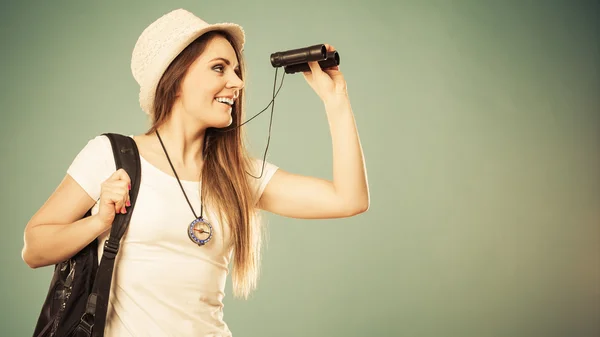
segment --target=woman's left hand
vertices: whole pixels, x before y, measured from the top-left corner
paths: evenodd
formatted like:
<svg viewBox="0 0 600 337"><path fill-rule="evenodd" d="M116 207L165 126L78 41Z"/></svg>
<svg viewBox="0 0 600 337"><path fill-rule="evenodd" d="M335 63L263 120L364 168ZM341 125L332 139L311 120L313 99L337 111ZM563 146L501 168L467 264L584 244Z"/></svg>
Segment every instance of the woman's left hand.
<svg viewBox="0 0 600 337"><path fill-rule="evenodd" d="M346 82L338 66L333 67L322 70L319 64L316 62L308 62L312 72L303 72L303 76L311 87L324 102L328 102L329 100L341 97L345 98L347 95L347 91ZM334 47L327 44L325 44L327 51L335 51Z"/></svg>

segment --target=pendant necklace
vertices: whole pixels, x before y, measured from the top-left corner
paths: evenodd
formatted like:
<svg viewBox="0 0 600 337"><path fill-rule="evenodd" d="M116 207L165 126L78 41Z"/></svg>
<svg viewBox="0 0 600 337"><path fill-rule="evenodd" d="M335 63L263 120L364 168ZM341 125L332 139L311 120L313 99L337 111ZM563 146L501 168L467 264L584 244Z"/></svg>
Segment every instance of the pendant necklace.
<svg viewBox="0 0 600 337"><path fill-rule="evenodd" d="M195 218L190 224L187 229L188 236L192 242L196 243L197 245L202 246L211 240L213 233L213 229L211 225L203 217L203 207L202 194L200 191L200 216L197 216L188 198L175 170L160 136L156 130L155 132L163 149L169 163L178 182L186 200Z"/></svg>

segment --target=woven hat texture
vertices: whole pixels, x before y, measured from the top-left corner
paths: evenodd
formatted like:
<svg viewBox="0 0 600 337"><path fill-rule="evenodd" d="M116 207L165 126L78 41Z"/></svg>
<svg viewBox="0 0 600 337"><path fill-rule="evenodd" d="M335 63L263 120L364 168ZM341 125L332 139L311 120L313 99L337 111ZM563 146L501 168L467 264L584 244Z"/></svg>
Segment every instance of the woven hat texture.
<svg viewBox="0 0 600 337"><path fill-rule="evenodd" d="M198 37L207 32L218 30L225 31L231 35L236 48L242 51L245 41L245 34L243 28L238 24L226 22L222 23L210 24L184 9L176 9L162 16L148 26L139 37L132 52L131 67L133 76L140 87L139 100L142 109L147 115L152 115L156 88L164 72L177 55Z"/></svg>

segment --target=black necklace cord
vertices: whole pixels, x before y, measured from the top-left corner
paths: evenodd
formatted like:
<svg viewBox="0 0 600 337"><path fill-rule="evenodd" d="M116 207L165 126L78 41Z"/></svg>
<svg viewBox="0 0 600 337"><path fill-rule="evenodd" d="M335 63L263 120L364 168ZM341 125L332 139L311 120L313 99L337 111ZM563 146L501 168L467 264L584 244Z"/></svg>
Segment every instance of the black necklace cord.
<svg viewBox="0 0 600 337"><path fill-rule="evenodd" d="M266 110L271 106L270 120L269 124L267 144L265 150L263 157L263 162L260 175L257 177L248 172L245 172L254 178L259 179L263 176L266 160L266 156L270 143L272 126L274 107L275 100L283 84L283 80L285 76L285 71L283 74L279 88L275 91L277 80L277 72L278 68L276 68L274 81L272 99L266 107L258 113L246 121L234 127L226 129L214 129L218 132L228 132L236 129L251 121ZM190 208L196 219L203 217L203 206L202 195L200 196L201 200L201 204L200 217L197 216L182 185L180 180L172 163L162 140L157 129L155 132L160 142L164 152L175 176L179 185ZM203 156L206 156L208 133L205 133L203 148Z"/></svg>
<svg viewBox="0 0 600 337"><path fill-rule="evenodd" d="M252 120L269 108L274 102L275 98L278 96L279 92L280 91L283 84L283 81L285 77L285 72L283 73L279 87L275 93L275 88L277 80L277 72L278 68L276 68L275 71L274 87L273 90L274 91L272 99L266 107L255 115L244 122L236 126L228 128L220 129L216 129L216 131L221 132L228 132L236 129L244 125ZM272 112L271 114L271 119L272 117Z"/></svg>
<svg viewBox="0 0 600 337"><path fill-rule="evenodd" d="M168 154L163 142L157 130L155 132L160 142L168 161L178 182L180 187L189 206L196 219L201 218L202 218L203 214L203 209L202 192L199 193L201 193L200 198L200 217L197 216L187 196L173 165ZM206 137L205 135L204 141L206 144Z"/></svg>
<svg viewBox="0 0 600 337"><path fill-rule="evenodd" d="M271 106L271 110L270 117L267 144L263 156L263 160L261 172L259 176L257 177L246 171L246 173L256 179L260 179L263 175L266 162L266 157L268 149L270 144L273 115L275 99L279 93L280 90L283 84L283 81L285 77L285 72L283 73L279 87L276 92L277 72L278 68L275 68L275 76L274 80L273 89L272 99L269 104L265 108L255 115L246 121L238 125L231 128L225 129L218 129L215 131L222 132L227 132L236 129L249 122L255 118L266 110Z"/></svg>

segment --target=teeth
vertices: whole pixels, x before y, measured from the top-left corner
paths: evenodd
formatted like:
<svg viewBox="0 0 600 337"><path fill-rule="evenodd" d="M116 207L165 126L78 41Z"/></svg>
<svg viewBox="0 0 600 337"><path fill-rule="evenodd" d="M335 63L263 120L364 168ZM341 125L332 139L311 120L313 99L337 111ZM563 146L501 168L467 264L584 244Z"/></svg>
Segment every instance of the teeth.
<svg viewBox="0 0 600 337"><path fill-rule="evenodd" d="M229 105L233 105L233 99L222 97L218 97L214 99L219 102L228 104Z"/></svg>

